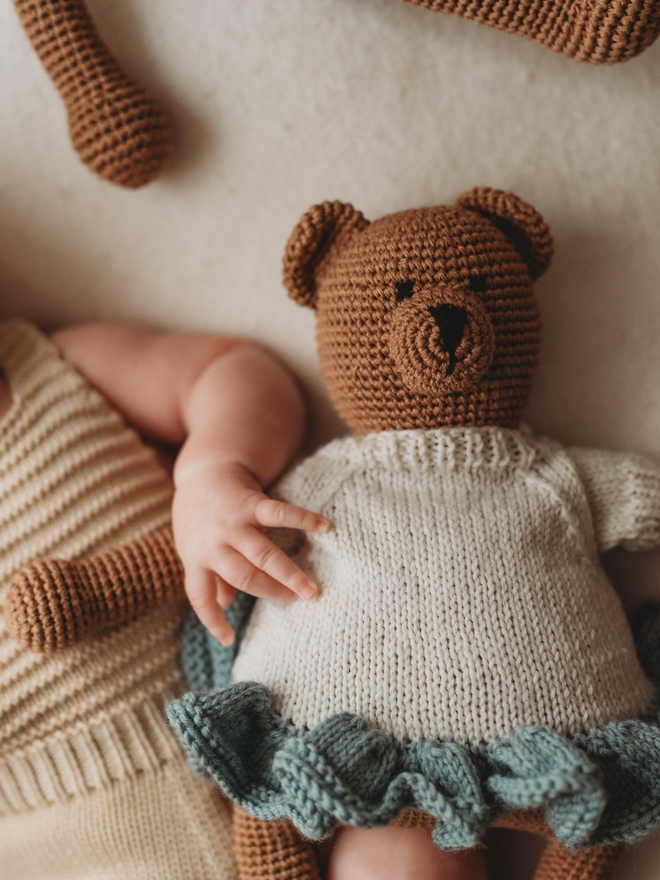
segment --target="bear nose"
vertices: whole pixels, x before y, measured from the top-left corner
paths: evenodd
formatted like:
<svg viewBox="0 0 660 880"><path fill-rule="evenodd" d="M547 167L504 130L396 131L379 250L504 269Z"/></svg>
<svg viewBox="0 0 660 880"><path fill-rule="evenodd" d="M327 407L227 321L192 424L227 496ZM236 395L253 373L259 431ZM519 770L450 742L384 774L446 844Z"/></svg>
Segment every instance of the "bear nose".
<svg viewBox="0 0 660 880"><path fill-rule="evenodd" d="M436 306L430 306L428 310L439 329L442 343L449 357L446 373L449 377L453 372L456 365L455 353L461 341L467 318L467 311L460 307L444 303Z"/></svg>

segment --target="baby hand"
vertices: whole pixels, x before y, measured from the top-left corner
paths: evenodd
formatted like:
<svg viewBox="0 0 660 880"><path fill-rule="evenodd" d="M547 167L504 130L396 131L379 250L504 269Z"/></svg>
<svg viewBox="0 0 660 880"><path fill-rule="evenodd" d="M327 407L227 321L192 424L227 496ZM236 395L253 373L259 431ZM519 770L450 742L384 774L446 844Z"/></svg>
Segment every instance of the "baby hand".
<svg viewBox="0 0 660 880"><path fill-rule="evenodd" d="M291 528L326 533L332 527L327 519L313 512L268 498L249 470L237 462L212 462L193 464L177 472L172 514L175 543L184 566L186 592L193 608L201 621L224 646L234 642L234 633L223 612L234 600L237 589L258 597L277 599L314 598L318 588L283 551L264 535L263 529L269 527Z"/></svg>

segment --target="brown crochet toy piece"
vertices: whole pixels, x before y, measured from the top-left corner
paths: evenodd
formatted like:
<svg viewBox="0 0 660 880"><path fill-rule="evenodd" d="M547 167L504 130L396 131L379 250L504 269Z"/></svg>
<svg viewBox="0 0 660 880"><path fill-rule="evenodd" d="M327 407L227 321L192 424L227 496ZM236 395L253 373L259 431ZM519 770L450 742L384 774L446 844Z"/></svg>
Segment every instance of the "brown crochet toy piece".
<svg viewBox="0 0 660 880"><path fill-rule="evenodd" d="M267 822L255 818L241 808L234 807L234 836L239 876L240 880L321 880L313 844L302 837L292 823L284 820ZM533 833L548 840L535 871L534 880L611 880L622 846L601 846L575 853L561 846L545 822L541 810L515 812L494 822L491 827L511 829ZM433 829L436 820L428 814L413 810L404 810L390 824L401 827Z"/></svg>
<svg viewBox="0 0 660 880"><path fill-rule="evenodd" d="M530 392L540 341L539 317L531 283L545 270L553 254L550 230L535 210L513 195L486 188L476 188L459 197L454 205L399 212L370 223L350 205L326 202L310 209L297 225L288 242L284 259L284 282L292 299L315 310L320 364L327 390L337 411L354 433L464 425L517 427Z"/></svg>
<svg viewBox="0 0 660 880"><path fill-rule="evenodd" d="M542 0L509 0L505 3L494 3L490 0L477 0L470 2L463 0L406 0L414 5L468 19L506 32L523 36L570 58L595 64L609 64L626 61L638 55L655 41L660 31L660 0Z"/></svg>
<svg viewBox="0 0 660 880"><path fill-rule="evenodd" d="M282 877L291 880L321 880L319 869L313 844L302 837L290 821L286 820L262 822L241 808L235 806L233 811L235 849L240 880L277 880Z"/></svg>
<svg viewBox="0 0 660 880"><path fill-rule="evenodd" d="M73 562L54 559L38 561L21 570L12 582L6 599L4 612L8 631L23 647L35 652L50 653L72 647L106 628L130 621L144 614L151 608L184 595L183 567L174 547L171 528L167 528L102 554Z"/></svg>
<svg viewBox="0 0 660 880"><path fill-rule="evenodd" d="M101 177L119 185L132 188L143 186L158 176L171 155L174 147L173 136L169 120L157 102L125 75L101 39L82 0L14 0L20 20L37 54L60 94L67 110L70 135L74 146L83 162Z"/></svg>

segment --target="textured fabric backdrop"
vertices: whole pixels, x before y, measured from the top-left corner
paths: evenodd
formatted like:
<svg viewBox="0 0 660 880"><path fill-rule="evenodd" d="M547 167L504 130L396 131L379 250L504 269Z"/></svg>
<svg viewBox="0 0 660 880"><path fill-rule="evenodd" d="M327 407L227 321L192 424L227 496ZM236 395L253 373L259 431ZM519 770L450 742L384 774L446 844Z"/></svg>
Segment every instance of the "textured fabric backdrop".
<svg viewBox="0 0 660 880"><path fill-rule="evenodd" d="M162 179L141 191L123 191L95 178L79 162L69 144L62 106L18 24L11 1L0 0L0 314L21 313L49 326L89 319L130 319L164 327L205 328L253 336L273 346L299 373L314 399L316 438L327 438L339 428L324 397L316 365L312 315L287 301L279 280L281 251L294 222L312 203L329 198L350 201L371 219L402 208L448 201L475 183L513 190L538 208L552 226L557 253L550 271L538 286L545 332L541 367L528 418L533 427L569 442L633 449L660 456L660 42L636 60L610 69L582 66L527 41L391 0L198 1L192 5L170 0L89 0L90 10L124 67L162 100L174 119L178 143L176 159ZM610 569L627 602L660 595L660 553L634 557L621 554L609 560ZM619 867L617 879L656 880L660 869L659 837L629 851Z"/></svg>

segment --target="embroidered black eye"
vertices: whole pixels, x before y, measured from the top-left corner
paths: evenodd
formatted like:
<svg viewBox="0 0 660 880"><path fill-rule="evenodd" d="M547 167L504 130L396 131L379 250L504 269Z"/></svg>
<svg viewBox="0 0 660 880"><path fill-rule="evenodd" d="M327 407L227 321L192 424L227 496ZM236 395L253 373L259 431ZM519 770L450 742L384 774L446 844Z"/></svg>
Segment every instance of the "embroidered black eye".
<svg viewBox="0 0 660 880"><path fill-rule="evenodd" d="M472 275L469 280L469 286L472 291L479 293L481 293L487 290L487 280L485 276L476 274L478 275Z"/></svg>
<svg viewBox="0 0 660 880"><path fill-rule="evenodd" d="M396 298L398 302L411 298L414 292L414 282L412 279L396 283Z"/></svg>

